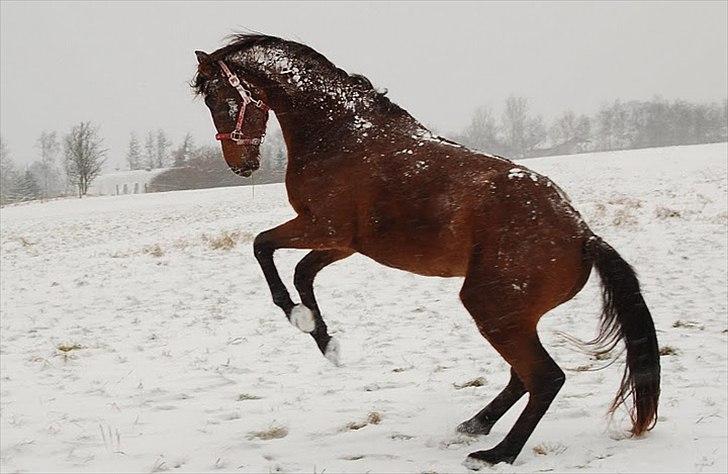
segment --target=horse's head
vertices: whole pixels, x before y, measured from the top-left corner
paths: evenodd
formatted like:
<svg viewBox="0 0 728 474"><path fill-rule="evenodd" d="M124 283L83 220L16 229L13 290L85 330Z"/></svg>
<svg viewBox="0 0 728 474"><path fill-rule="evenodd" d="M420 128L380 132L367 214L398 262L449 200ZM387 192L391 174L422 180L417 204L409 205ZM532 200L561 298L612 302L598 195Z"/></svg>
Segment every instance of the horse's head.
<svg viewBox="0 0 728 474"><path fill-rule="evenodd" d="M217 130L216 139L221 141L223 156L231 170L239 175L247 177L260 167L260 145L266 130L269 110L265 103L267 99L262 89L242 80L222 61L215 61L205 52L195 51L198 61L198 71L195 83L196 90L204 96L204 100L211 113L214 124Z"/></svg>

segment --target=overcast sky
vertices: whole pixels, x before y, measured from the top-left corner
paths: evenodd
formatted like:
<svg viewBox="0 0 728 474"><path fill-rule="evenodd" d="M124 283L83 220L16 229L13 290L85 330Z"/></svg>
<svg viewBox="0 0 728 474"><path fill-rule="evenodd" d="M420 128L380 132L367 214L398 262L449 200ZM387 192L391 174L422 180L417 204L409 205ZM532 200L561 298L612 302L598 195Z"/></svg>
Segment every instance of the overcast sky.
<svg viewBox="0 0 728 474"><path fill-rule="evenodd" d="M423 122L443 132L461 130L478 104L497 106L511 93L528 97L535 111L549 117L569 107L579 113L593 113L602 102L616 98L645 100L655 94L695 101L723 100L728 94L727 2L563 3L444 3L428 2L386 3L162 2L77 3L5 2L0 3L0 131L16 162L25 163L36 159L35 140L42 129L65 133L75 122L90 120L101 127L112 162L121 166L130 132L164 128L176 143L186 131L192 132L198 143L212 141L214 130L203 102L192 98L187 82L196 70L195 49L213 51L222 45L222 37L234 31L250 29L307 43L345 70L367 75L377 86L389 89L389 96Z"/></svg>

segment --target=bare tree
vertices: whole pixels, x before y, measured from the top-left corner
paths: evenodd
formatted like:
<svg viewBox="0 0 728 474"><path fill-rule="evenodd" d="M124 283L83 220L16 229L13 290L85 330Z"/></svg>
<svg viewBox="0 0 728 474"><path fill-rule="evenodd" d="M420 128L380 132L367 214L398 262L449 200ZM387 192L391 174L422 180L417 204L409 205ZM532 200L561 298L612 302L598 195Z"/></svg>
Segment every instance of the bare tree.
<svg viewBox="0 0 728 474"><path fill-rule="evenodd" d="M536 156L538 153L538 146L543 142L547 135L546 129L542 116L537 116L535 117L527 117L525 123L523 141L523 147L522 156Z"/></svg>
<svg viewBox="0 0 728 474"><path fill-rule="evenodd" d="M501 118L503 131L506 144L512 156L517 157L523 157L525 154L525 139L527 115L528 110L527 99L522 97L518 97L511 95L506 99L503 113Z"/></svg>
<svg viewBox="0 0 728 474"><path fill-rule="evenodd" d="M58 171L56 167L56 158L60 150L56 132L43 131L37 140L36 145L40 152L40 158L34 166L32 171L35 176L40 189L41 197L45 199L49 197L52 191L57 190L58 178Z"/></svg>
<svg viewBox="0 0 728 474"><path fill-rule="evenodd" d="M10 152L4 139L0 135L0 204L5 204L13 201L12 192L17 175L17 171L15 165L10 156Z"/></svg>
<svg viewBox="0 0 728 474"><path fill-rule="evenodd" d="M192 154L194 147L194 143L192 135L188 131L185 135L182 142L178 148L174 150L173 154L174 164L175 167L180 167L185 165L190 158Z"/></svg>
<svg viewBox="0 0 728 474"><path fill-rule="evenodd" d="M154 135L152 131L148 131L146 137L144 147L144 159L146 167L150 169L155 169L155 144Z"/></svg>
<svg viewBox="0 0 728 474"><path fill-rule="evenodd" d="M576 136L577 122L577 118L573 111L569 110L557 117L549 130L549 136L554 145L558 145L566 143L572 140Z"/></svg>
<svg viewBox="0 0 728 474"><path fill-rule="evenodd" d="M89 187L92 182L100 173L104 163L107 150L103 146L103 139L99 136L98 129L92 126L90 122L82 122L77 125L65 136L64 141L65 169L70 183L78 189L79 197L86 195Z"/></svg>
<svg viewBox="0 0 728 474"><path fill-rule="evenodd" d="M576 137L579 143L579 151L586 151L590 145L588 144L591 140L591 120L587 115L582 115L577 119L576 132Z"/></svg>
<svg viewBox="0 0 728 474"><path fill-rule="evenodd" d="M137 136L135 132L131 132L126 158L130 170L135 170L140 169L142 164L141 147L140 143Z"/></svg>
<svg viewBox="0 0 728 474"><path fill-rule="evenodd" d="M475 111L471 119L470 123L465 130L464 137L465 145L481 150L491 152L501 152L502 145L498 135L498 128L494 117L489 107L485 106L480 106Z"/></svg>
<svg viewBox="0 0 728 474"><path fill-rule="evenodd" d="M164 131L160 129L158 129L156 136L155 163L155 168L163 168L167 165L169 156L169 150L171 143L168 139Z"/></svg>
<svg viewBox="0 0 728 474"><path fill-rule="evenodd" d="M523 97L519 97L511 95L506 99L503 113L501 119L503 132L506 146L512 157L521 158L533 155L537 148L543 141L547 135L543 119L541 116L530 117L528 107L528 100Z"/></svg>

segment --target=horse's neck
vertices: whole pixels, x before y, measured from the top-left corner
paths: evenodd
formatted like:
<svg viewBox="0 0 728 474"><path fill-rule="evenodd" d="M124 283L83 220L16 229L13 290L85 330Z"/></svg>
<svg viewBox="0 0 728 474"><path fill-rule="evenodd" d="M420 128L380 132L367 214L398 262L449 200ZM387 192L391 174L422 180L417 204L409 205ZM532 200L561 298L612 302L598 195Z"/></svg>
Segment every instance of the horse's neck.
<svg viewBox="0 0 728 474"><path fill-rule="evenodd" d="M238 59L247 63L248 68L254 69L266 76L269 81L275 84L269 104L278 118L289 152L289 158L316 154L321 151L344 147L355 147L367 138L371 138L376 130L386 126L392 128L391 132L409 133L413 130L424 128L404 111L393 114L381 106L382 101L376 92L348 80L338 71L306 63L282 50L259 50L253 49L241 55Z"/></svg>
<svg viewBox="0 0 728 474"><path fill-rule="evenodd" d="M291 95L273 105L288 147L289 158L295 159L300 156L314 158L328 152L334 152L338 149L344 151L359 148L364 141L373 137L385 127L390 127L393 117L389 116L375 101L374 93L367 95L350 87L333 87L325 91L303 92Z"/></svg>
<svg viewBox="0 0 728 474"><path fill-rule="evenodd" d="M335 104L322 106L318 103L300 105L294 109L274 110L278 118L288 151L289 163L296 161L302 164L312 160L345 154L354 154L367 147L373 141L390 143L396 141L402 143L397 137L401 135L405 140L412 138L421 133L429 133L421 124L405 112L393 114L389 113L380 106L363 104L355 100L346 102L348 106L338 109Z"/></svg>

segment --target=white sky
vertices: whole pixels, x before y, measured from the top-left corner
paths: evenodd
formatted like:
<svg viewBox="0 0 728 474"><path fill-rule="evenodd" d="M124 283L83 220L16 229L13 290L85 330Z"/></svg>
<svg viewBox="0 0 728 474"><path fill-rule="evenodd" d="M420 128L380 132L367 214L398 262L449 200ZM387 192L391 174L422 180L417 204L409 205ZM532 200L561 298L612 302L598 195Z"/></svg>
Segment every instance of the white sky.
<svg viewBox="0 0 728 474"><path fill-rule="evenodd" d="M307 43L347 71L363 73L378 87L388 88L390 97L426 124L444 132L461 130L479 103L498 107L509 93L530 97L534 111L549 116L569 108L581 113L593 113L602 102L616 98L643 99L659 93L667 99L682 98L695 101L723 100L728 94L728 7L726 2L564 3L444 3L430 2L386 3L160 2L78 3L2 2L0 8L0 131L16 162L27 163L36 158L35 141L41 130L57 130L61 135L78 121L89 120L100 126L113 164L122 164L130 131L136 130L141 139L147 129L164 128L176 143L189 130L199 143L211 141L214 133L208 113L201 100L193 101L187 82L196 70L195 49L212 51L221 46L224 35L246 28Z"/></svg>

